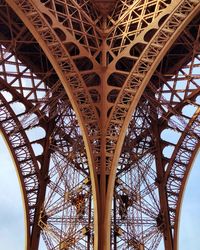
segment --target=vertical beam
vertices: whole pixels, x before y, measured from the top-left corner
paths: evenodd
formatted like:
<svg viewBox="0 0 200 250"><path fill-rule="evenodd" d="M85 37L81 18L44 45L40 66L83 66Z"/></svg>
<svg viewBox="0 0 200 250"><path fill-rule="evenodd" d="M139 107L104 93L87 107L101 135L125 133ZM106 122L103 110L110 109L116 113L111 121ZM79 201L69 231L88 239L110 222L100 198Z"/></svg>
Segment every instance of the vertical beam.
<svg viewBox="0 0 200 250"><path fill-rule="evenodd" d="M106 132L107 113L108 107L107 102L108 104L107 97L108 90L107 85L107 57L106 42L107 41L103 40L102 45L102 51L101 72L101 101L100 108L101 106L100 119L101 141L101 147L100 152L101 162L99 172L99 179L100 177L99 184L100 185L99 189L100 195L99 193L100 199L100 210L99 231L99 250L108 249L108 246L105 245L105 239L104 241L105 233L108 234L110 233L110 228L105 228L105 212L106 202L107 184L107 180L106 159ZM103 27L107 24L103 23Z"/></svg>
<svg viewBox="0 0 200 250"><path fill-rule="evenodd" d="M31 240L30 245L31 243L30 250L35 250L39 248L40 234L41 229L38 224L42 207L44 203L45 197L46 188L49 180L48 175L50 159L50 155L51 153L49 149L50 147L50 137L54 127L54 122L52 121L48 124L46 124L47 128L46 131L46 135L45 139L44 148L43 159L40 160L41 165L40 178L40 186L38 198L36 211L34 219L33 227L32 231Z"/></svg>
<svg viewBox="0 0 200 250"><path fill-rule="evenodd" d="M161 220L164 220L159 223L163 223L163 229L162 227L164 237L164 241L165 249L168 250L174 250L172 233L170 220L169 213L169 208L168 204L166 188L164 178L165 173L164 168L164 161L162 152L160 133L158 125L158 119L156 120L152 120L152 129L155 140L154 141L156 149L155 158L156 162L156 166L157 178L156 183L158 186L159 195L160 203L160 207L161 211L160 212Z"/></svg>

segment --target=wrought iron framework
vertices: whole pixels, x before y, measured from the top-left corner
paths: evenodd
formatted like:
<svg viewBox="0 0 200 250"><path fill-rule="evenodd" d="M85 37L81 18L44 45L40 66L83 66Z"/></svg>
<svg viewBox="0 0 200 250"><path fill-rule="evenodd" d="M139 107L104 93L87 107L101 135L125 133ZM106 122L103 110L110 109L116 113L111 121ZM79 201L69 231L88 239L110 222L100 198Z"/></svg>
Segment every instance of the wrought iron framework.
<svg viewBox="0 0 200 250"><path fill-rule="evenodd" d="M114 249L157 250L162 240L165 250L176 250L180 208L186 181L200 142L200 94L200 0L112 0L0 0L0 126L16 163L24 198L26 218L26 250L37 250L42 236L48 250L87 249L107 250Z"/></svg>

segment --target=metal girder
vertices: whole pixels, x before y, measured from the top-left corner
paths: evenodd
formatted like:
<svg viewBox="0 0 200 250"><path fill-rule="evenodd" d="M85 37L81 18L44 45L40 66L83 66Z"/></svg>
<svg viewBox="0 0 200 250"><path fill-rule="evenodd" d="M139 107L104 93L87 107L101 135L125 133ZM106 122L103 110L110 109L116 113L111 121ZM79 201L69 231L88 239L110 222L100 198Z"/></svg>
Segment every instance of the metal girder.
<svg viewBox="0 0 200 250"><path fill-rule="evenodd" d="M175 249L179 209L185 181L199 141L197 129L198 119L198 111L189 121L187 115L180 115L181 110L191 101L194 105L199 93L199 86L187 72L188 68L196 68L196 62L188 65L193 59L198 60L197 52L193 53L193 43L199 39L195 35L197 23L188 24L193 20L198 20L196 15L199 11L199 1L195 0L167 1L169 0L118 1L110 7L103 6L101 1L77 0L63 1L57 0L29 1L19 0L13 1L7 0L8 5L2 2L0 24L3 28L0 36L1 46L1 91L8 91L12 96L13 100L23 104L25 108L23 114L12 113L19 125L13 130L12 135L38 127L45 130L46 136L32 141L27 137L25 141L27 145L37 144L42 147L42 152L38 155L35 149L30 153L39 163L40 183L31 234L31 244L27 246L32 250L38 248L40 234L42 234L48 249L122 249L125 245L129 249L156 249L164 236L166 249ZM183 133L177 146L162 139L162 132L168 128ZM173 156L170 162L164 154L164 149L169 145L174 147ZM180 95L177 82L188 81L184 88L184 97ZM12 107L12 102L2 98L8 109ZM179 166L181 157L187 160ZM175 57L179 65L172 63ZM178 122L174 119L174 115L179 117ZM173 50L173 46L177 49L177 54ZM21 178L23 186L25 178ZM193 141L192 147L188 142ZM26 53L30 47L30 54Z"/></svg>
<svg viewBox="0 0 200 250"><path fill-rule="evenodd" d="M129 196L126 191L123 195L123 198L126 193L128 201L132 197L131 193L136 191L137 178L133 178L134 174L139 172L137 165L141 166L142 162L146 162L146 181L151 181L150 190L158 191L161 216L149 223L152 227L151 233L153 234L154 223L159 219L160 227L156 226L163 232L166 246L166 249L177 249L177 236L180 204L187 177L194 157L199 146L198 137L198 119L199 73L199 61L198 57L199 51L198 39L199 21L191 24L185 31L193 30L193 38L189 47L191 48L189 56L185 61L189 64L183 64L181 69L179 63L177 67L176 74L166 72L166 66L161 62L159 69L160 73L155 72L152 78L153 83L150 84L143 94L145 98L141 98L140 102L135 112L127 133L120 158L118 172L118 180L116 186L120 186L120 182L126 178L126 183L129 183L129 178L135 180L128 186ZM124 212L123 223L115 219L115 223L119 227L124 224L127 225L130 220L128 209L133 209L134 206L129 203ZM180 52L172 48L169 52L168 59L164 57L163 61L167 63L173 58L172 50L176 53ZM196 112L192 117L192 110L187 115L185 111L189 106L195 108ZM155 157L156 166L147 160L149 149L151 149L149 158ZM118 235L121 241L121 245L128 244L129 237L122 239L122 236ZM114 213L116 218L122 217L122 210ZM171 130L172 135L167 135L163 138L163 133L168 130ZM173 46L180 45L180 41L185 41L182 36ZM139 223L134 222L135 232ZM143 184L139 184L140 188L144 188ZM145 219L145 215L141 213L141 217ZM154 201L147 200L153 205ZM159 236L155 242L159 242ZM137 158L139 152L141 157ZM124 192L122 187L120 192ZM171 242L166 239L171 238ZM170 150L166 151L170 146ZM157 235L160 235L158 230ZM138 233L137 238L140 238ZM151 245L150 249L154 248ZM148 192L144 194L148 195ZM155 215L157 210L155 209Z"/></svg>
<svg viewBox="0 0 200 250"><path fill-rule="evenodd" d="M34 155L31 145L28 140L26 133L22 130L15 133L15 129L20 126L19 120L18 120L16 115L13 111L8 101L4 97L1 92L1 102L0 106L1 122L1 130L6 140L15 162L20 179L23 195L25 209L26 227L27 232L26 233L26 239L27 247L29 250L31 233L33 225L35 213L37 206L39 188L40 178L40 173L36 158Z"/></svg>
<svg viewBox="0 0 200 250"><path fill-rule="evenodd" d="M71 109L67 96L60 82L55 83L51 89L48 79L55 73L51 70L44 74L39 64L35 74L20 60L13 51L18 51L17 55L20 50L21 43L17 43L14 50L12 46L4 47L6 39L7 44L11 44L8 38L3 38L1 48L1 92L3 95L1 98L2 103L1 110L2 117L1 126L17 165L24 193L24 199L26 200L27 226L27 249L37 249L39 242L41 230L45 232L45 240L56 230L50 229L46 232L44 228L48 227L48 220L43 221L44 209L44 205L46 200L46 196L52 192L56 193L58 183L50 179L50 173L55 166L62 164L66 165L66 159L70 158L70 164L75 167L76 172L82 172L82 176L88 177L87 163L83 159L85 154L81 144L81 135L73 132L77 128L77 124L74 113ZM39 168L35 174L24 158L21 164L19 157L23 154L18 151L24 146L24 155L26 152L26 144L32 151L28 154L28 148L27 149L27 157L36 161L31 168ZM71 148L78 151L82 158L72 159L70 155L66 155L66 146L71 152ZM84 224L89 230L85 235L78 229L82 239L86 238L92 239L91 225ZM43 149L42 154L34 151L29 147L35 144L41 145ZM10 122L9 130L11 130L11 137L4 126ZM41 129L46 131L46 136L38 136L37 133L41 134ZM22 61L27 62L27 56L19 55ZM30 188L34 179L38 188ZM91 243L90 240L86 240L88 247ZM52 177L55 179L56 173L56 168ZM6 120L3 119L5 112L7 112ZM84 185L90 187L90 181ZM63 227L66 222L59 222ZM74 186L69 185L72 192ZM90 220L92 221L91 213L89 213ZM35 131L31 137L31 130ZM69 170L65 170L66 173L70 174ZM68 119L71 115L72 122ZM17 122L12 121L12 116ZM23 174L26 169L27 175ZM87 207L90 211L92 207ZM60 244L58 239L56 244ZM19 105L23 105L22 109ZM6 111L6 108L11 111ZM30 175L29 171L33 172ZM48 187L53 187L53 190ZM79 142L77 144L77 137Z"/></svg>

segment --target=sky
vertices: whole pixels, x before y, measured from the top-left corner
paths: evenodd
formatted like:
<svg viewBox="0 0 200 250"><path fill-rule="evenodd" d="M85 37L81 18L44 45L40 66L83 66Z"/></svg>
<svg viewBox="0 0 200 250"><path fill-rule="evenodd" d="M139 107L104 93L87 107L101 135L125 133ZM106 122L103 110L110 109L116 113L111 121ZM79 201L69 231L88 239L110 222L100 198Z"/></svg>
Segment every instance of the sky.
<svg viewBox="0 0 200 250"><path fill-rule="evenodd" d="M199 153L194 163L189 177L184 196L182 207L180 224L179 243L179 250L196 250L200 249L200 234L199 236L200 229L199 224L200 226L200 153Z"/></svg>
<svg viewBox="0 0 200 250"><path fill-rule="evenodd" d="M1 197L0 202L0 250L24 250L24 218L23 207L20 190L16 173L15 168L5 144L1 135L0 138L0 193ZM199 232L200 218L199 214L200 208L200 173L199 169L200 161L200 153L196 159L191 172L184 197L181 216L180 227L179 250L196 250L200 249L200 241ZM44 245L41 245L40 250L45 250Z"/></svg>
<svg viewBox="0 0 200 250"><path fill-rule="evenodd" d="M21 197L21 193L14 165L12 161L9 153L1 135L0 137L0 163L1 161L0 168L0 249L5 250L20 250L24 249L24 217L22 201Z"/></svg>

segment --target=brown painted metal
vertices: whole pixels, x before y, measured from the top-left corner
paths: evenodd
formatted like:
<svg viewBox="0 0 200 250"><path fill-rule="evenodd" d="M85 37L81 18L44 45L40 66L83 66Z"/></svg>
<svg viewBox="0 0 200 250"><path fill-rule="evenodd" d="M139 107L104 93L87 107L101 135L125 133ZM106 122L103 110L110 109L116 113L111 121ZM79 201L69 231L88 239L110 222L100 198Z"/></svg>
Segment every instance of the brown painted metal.
<svg viewBox="0 0 200 250"><path fill-rule="evenodd" d="M98 11L100 11L103 16L107 16L108 15L112 12L114 7L115 7L117 0L94 0L90 2L94 2L94 4L96 7Z"/></svg>
<svg viewBox="0 0 200 250"><path fill-rule="evenodd" d="M8 0L0 2L0 125L15 161L20 178L25 204L27 227L27 250L38 249L41 234L48 249L96 249L100 250L119 249L156 250L163 239L166 250L177 250L177 236L180 205L188 174L199 145L199 89L200 51L199 46L200 4L198 0L154 0L136 1L44 0ZM165 136L169 130L174 134L175 141ZM189 115L187 109L194 110L193 115Z"/></svg>

